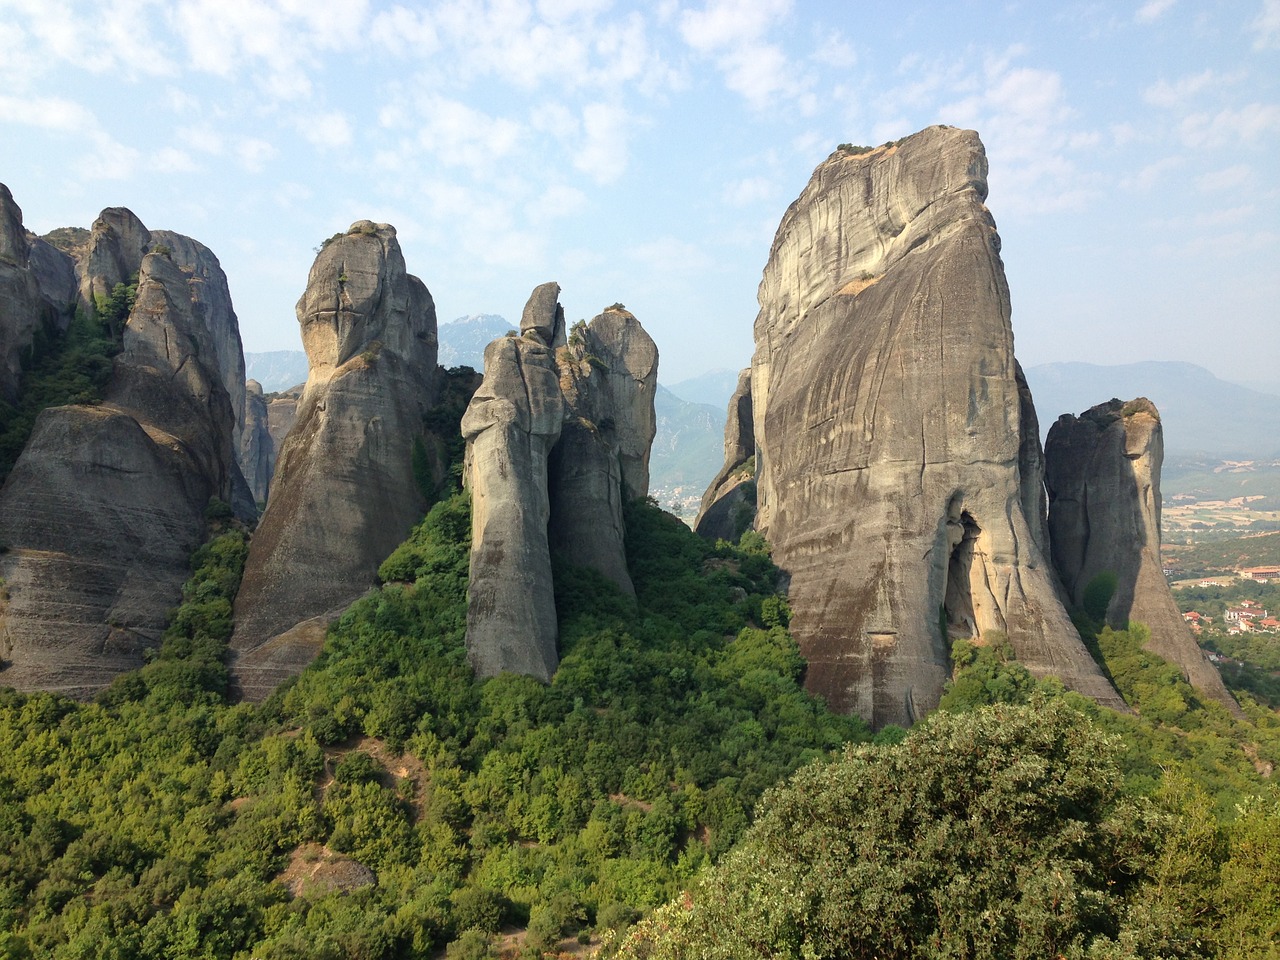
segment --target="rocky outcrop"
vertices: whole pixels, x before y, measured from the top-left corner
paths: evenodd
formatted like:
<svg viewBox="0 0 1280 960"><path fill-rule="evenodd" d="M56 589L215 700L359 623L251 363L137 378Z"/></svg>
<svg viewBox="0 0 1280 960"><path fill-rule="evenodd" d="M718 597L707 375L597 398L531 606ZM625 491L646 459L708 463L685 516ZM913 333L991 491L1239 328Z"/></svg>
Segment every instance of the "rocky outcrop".
<svg viewBox="0 0 1280 960"><path fill-rule="evenodd" d="M151 233L136 215L125 207L103 209L91 229L91 236L83 258L77 262L81 300L85 309L93 309L99 301L110 297L117 283L128 283L133 274L137 273L151 244Z"/></svg>
<svg viewBox="0 0 1280 960"><path fill-rule="evenodd" d="M571 565L589 567L615 583L624 594L635 595L626 561L623 505L626 499L648 494L648 457L656 429L657 349L634 316L618 303L565 336L557 283L536 287L523 314L521 335L497 338L485 351L484 380L473 397L461 424L467 443L466 481L472 497L473 524L468 606L467 649L473 667L481 677L509 671L549 680L558 663L557 630L551 562L553 551Z"/></svg>
<svg viewBox="0 0 1280 960"><path fill-rule="evenodd" d="M736 541L751 524L755 513L755 444L751 397L751 369L747 368L740 373L735 391L730 400L724 433L724 464L705 491L699 513L694 524L695 531L705 538Z"/></svg>
<svg viewBox="0 0 1280 960"><path fill-rule="evenodd" d="M1066 413L1050 427L1045 449L1052 559L1073 604L1083 607L1087 588L1099 577L1115 579L1115 589L1106 610L1106 622L1115 629L1125 629L1131 621L1141 623L1151 630L1146 649L1179 667L1200 693L1242 714L1217 672L1193 638L1172 597L1160 563L1161 527L1160 475L1163 459L1163 431L1157 408L1144 397L1126 403L1117 399L1095 406L1077 417Z"/></svg>
<svg viewBox="0 0 1280 960"><path fill-rule="evenodd" d="M275 446L270 427L268 404L261 386L256 380L247 380L246 385L245 419L240 441L238 458L241 469L255 502L264 504L268 497L270 484L275 461Z"/></svg>
<svg viewBox="0 0 1280 960"><path fill-rule="evenodd" d="M70 258L28 233L23 226L21 210L4 184L0 184L0 401L14 402L18 397L23 355L28 352L41 329L51 338L66 331L75 297L74 287L68 292L65 279L72 268Z"/></svg>
<svg viewBox="0 0 1280 960"><path fill-rule="evenodd" d="M467 445L466 477L472 500L472 541L468 597L467 650L473 667L479 676L492 676L506 670L548 680L557 666L557 627L547 531L550 509L547 475L549 453L560 437L565 408L552 348L534 333L528 336L498 338L485 349L484 377L461 422Z"/></svg>
<svg viewBox="0 0 1280 960"><path fill-rule="evenodd" d="M556 356L560 388L567 404L560 438L552 452L548 478L551 506L549 529L550 548L572 564L592 568L614 582L624 594L635 595L626 563L623 502L648 494L648 459L656 429L654 406L658 356L656 346L632 314L619 306L605 311L587 324L578 324Z"/></svg>
<svg viewBox="0 0 1280 960"><path fill-rule="evenodd" d="M757 527L771 542L775 561L790 577L793 630L809 663L806 684L838 710L860 714L876 725L913 722L936 704L949 671L948 646L958 637L1008 636L1020 662L1036 675L1050 674L1107 705L1124 707L1087 652L1065 611L1044 549L1041 520L1026 514L1040 480L1029 399L1014 360L1009 301L994 223L985 205L987 161L976 133L936 126L899 142L862 153L838 152L823 163L781 221L760 286L751 379L758 499Z"/></svg>
<svg viewBox="0 0 1280 960"><path fill-rule="evenodd" d="M48 689L83 697L106 685L116 673L141 666L144 649L157 645L170 610L180 602L190 554L204 536L204 511L211 497L231 501L239 474L232 449L233 413L218 370L207 362L214 348L188 277L163 255L151 254L141 262L137 298L123 332L123 344L102 404L45 409L0 495L0 540L9 546L0 563L7 590L0 617L6 667L0 681L21 688Z"/></svg>
<svg viewBox="0 0 1280 960"><path fill-rule="evenodd" d="M394 227L362 220L324 246L315 261L296 311L310 368L293 427L279 450L268 504L253 539L235 610L236 629L231 642L233 679L245 698L261 699L282 680L300 671L317 653L327 619L374 585L378 566L421 516L426 502L414 476L411 451L424 434L423 417L435 401L439 386L435 307L424 283L407 272Z"/></svg>

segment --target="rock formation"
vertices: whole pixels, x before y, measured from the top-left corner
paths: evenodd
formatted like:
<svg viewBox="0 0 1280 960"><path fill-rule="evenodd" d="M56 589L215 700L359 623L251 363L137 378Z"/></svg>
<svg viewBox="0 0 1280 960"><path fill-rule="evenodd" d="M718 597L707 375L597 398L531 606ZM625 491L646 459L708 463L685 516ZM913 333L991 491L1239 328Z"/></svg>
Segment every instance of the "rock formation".
<svg viewBox="0 0 1280 960"><path fill-rule="evenodd" d="M8 596L0 608L0 627L6 664L0 682L22 688L48 689L83 697L106 685L115 673L141 666L143 650L157 644L170 610L180 602L190 554L204 536L204 512L211 496L230 501L239 472L232 453L233 412L213 357L216 351L189 278L164 255L152 254L142 259L136 301L123 331L123 343L102 405L53 407L41 413L31 437L0 494L0 540L10 547L0 560Z"/></svg>
<svg viewBox="0 0 1280 960"><path fill-rule="evenodd" d="M240 467L254 499L258 503L265 503L268 497L270 482L275 462L275 445L270 428L269 409L262 387L256 380L247 380L246 385L245 418L241 436L238 456Z"/></svg>
<svg viewBox="0 0 1280 960"><path fill-rule="evenodd" d="M423 417L435 401L439 386L435 307L426 286L407 272L394 227L361 221L322 247L296 309L310 368L293 427L280 448L267 507L253 539L235 610L236 628L232 640L232 678L246 698L260 698L315 657L330 615L340 611L374 584L378 566L421 516L426 502L414 476L411 451L424 434Z"/></svg>
<svg viewBox="0 0 1280 960"><path fill-rule="evenodd" d="M755 445L751 398L751 371L749 367L740 373L735 391L730 400L724 433L724 465L707 487L694 528L704 538L736 541L751 524L755 511Z"/></svg>
<svg viewBox="0 0 1280 960"><path fill-rule="evenodd" d="M1239 707L1221 681L1221 677L1194 640L1173 599L1160 563L1161 527L1160 475L1163 458L1163 434L1159 413L1149 400L1141 398L1125 403L1117 399L1093 407L1078 417L1063 414L1050 428L1045 448L1052 560L1073 603L1083 607L1086 589L1099 575L1115 575L1116 587L1106 611L1106 623L1119 630L1137 621L1151 629L1146 649L1179 667L1197 690L1240 715Z"/></svg>
<svg viewBox="0 0 1280 960"><path fill-rule="evenodd" d="M65 332L75 298L72 262L69 257L28 233L23 226L21 210L14 200L7 186L0 184L0 401L14 402L18 395L23 353L28 351L41 328L51 337ZM73 280L70 290L67 282L69 275Z"/></svg>
<svg viewBox="0 0 1280 960"><path fill-rule="evenodd" d="M809 663L806 684L838 710L861 714L875 726L913 722L936 704L949 671L948 647L955 638L1006 634L1021 662L1036 675L1055 674L1069 686L1111 706L1124 706L1084 648L1060 600L1039 515L1029 516L1041 478L1030 401L1014 360L1009 301L993 219L985 207L987 162L976 133L935 126L896 143L860 153L841 150L822 163L779 227L760 286L751 382L758 502L756 526L772 543L774 560L790 577L793 630Z"/></svg>
<svg viewBox="0 0 1280 960"><path fill-rule="evenodd" d="M467 484L472 496L473 524L467 639L469 658L478 675L489 676L508 670L548 680L558 664L556 619L551 564L553 550L570 564L592 568L615 583L624 594L635 594L626 562L622 508L626 498L647 496L649 452L657 426L654 411L658 358L656 348L633 315L617 304L566 336L557 283L536 287L523 314L520 336L498 337L485 351L484 378L461 421L467 444Z"/></svg>

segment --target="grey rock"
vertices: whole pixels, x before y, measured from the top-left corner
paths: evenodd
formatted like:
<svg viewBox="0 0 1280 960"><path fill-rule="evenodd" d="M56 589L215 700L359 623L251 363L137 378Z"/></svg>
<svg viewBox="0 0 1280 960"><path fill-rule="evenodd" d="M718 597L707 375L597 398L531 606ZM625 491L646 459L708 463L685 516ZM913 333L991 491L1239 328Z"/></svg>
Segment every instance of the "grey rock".
<svg viewBox="0 0 1280 960"><path fill-rule="evenodd" d="M625 595L634 595L634 587L627 569L623 501L648 495L648 459L656 429L654 402L657 380L657 347L632 314L619 308L610 308L588 323L576 327L556 356L566 407L564 428L552 453L548 483L551 500L550 547L574 565L590 567L614 582Z"/></svg>
<svg viewBox="0 0 1280 960"><path fill-rule="evenodd" d="M435 402L441 381L436 362L436 321L433 300L422 282L407 272L394 227L360 220L344 235L327 243L315 260L296 312L311 369L290 431L280 447L267 506L253 539L235 609L236 628L231 641L233 682L246 699L261 699L285 678L298 672L318 651L324 623L375 584L377 568L421 516L426 502L412 472L412 448L424 435L423 416Z"/></svg>
<svg viewBox="0 0 1280 960"><path fill-rule="evenodd" d="M270 483L275 461L275 446L269 426L269 409L261 385L255 380L248 380L246 384L245 420L242 432L238 458L241 469L255 502L264 503L268 499Z"/></svg>
<svg viewBox="0 0 1280 960"><path fill-rule="evenodd" d="M42 328L52 337L64 332L71 317L74 289L69 300L65 298L65 289L59 289L59 279L64 279L71 260L44 242L30 236L23 227L21 210L4 184L0 184L0 400L13 402L18 398L23 358Z"/></svg>
<svg viewBox="0 0 1280 960"><path fill-rule="evenodd" d="M1124 403L1117 399L1093 407L1077 417L1064 413L1050 429L1045 449L1052 559L1073 604L1082 605L1088 585L1099 575L1114 574L1118 584L1105 613L1110 626L1123 630L1131 622L1140 622L1151 630L1146 649L1176 665L1199 692L1242 716L1239 706L1224 685L1219 674L1196 643L1171 594L1160 563L1161 521L1160 473L1163 460L1163 432L1159 412L1146 397Z"/></svg>
<svg viewBox="0 0 1280 960"><path fill-rule="evenodd" d="M141 264L137 300L124 330L124 342L102 405L50 408L41 414L28 443L0 493L0 540L10 547L0 560L8 591L0 616L6 666L0 681L23 689L49 689L80 698L104 687L117 672L141 666L144 650L157 645L171 609L180 602L190 554L204 536L204 509L213 495L231 501L238 472L232 452L233 411L216 369L204 365L211 352L209 338L186 276L165 258L151 254Z"/></svg>
<svg viewBox="0 0 1280 960"><path fill-rule="evenodd" d="M86 309L93 309L100 298L109 298L116 284L129 282L130 277L139 271L143 259L151 244L151 233L133 212L125 208L105 208L92 226L89 244L83 259L77 262L81 300Z"/></svg>
<svg viewBox="0 0 1280 960"><path fill-rule="evenodd" d="M543 344L554 347L562 346L565 342L565 324L563 308L558 302L560 287L556 282L547 282L536 287L528 300L523 312L520 328L521 335L535 334Z"/></svg>
<svg viewBox="0 0 1280 960"><path fill-rule="evenodd" d="M1050 675L1109 706L1124 706L1087 652L1066 613L1041 540L1041 523L1024 512L1039 480L1013 350L1009 300L993 219L985 206L987 161L976 133L935 126L893 145L857 155L834 154L820 166L780 224L760 286L752 374L752 409L759 470L757 528L771 541L774 559L790 577L794 633L809 663L806 684L838 710L858 713L875 725L912 722L936 705L949 672L948 647L955 638L1007 634L1020 662L1036 675Z"/></svg>
<svg viewBox="0 0 1280 960"><path fill-rule="evenodd" d="M755 445L751 390L751 368L746 368L739 375L736 388L729 401L724 434L724 464L707 487L694 528L703 537L736 541L755 517Z"/></svg>
<svg viewBox="0 0 1280 960"><path fill-rule="evenodd" d="M506 670L548 680L557 666L557 627L548 538L550 504L547 480L548 458L561 433L565 407L552 349L535 337L498 337L485 351L484 378L461 421L467 444L466 475L472 501L472 540L468 597L467 646L469 659L478 676L493 676Z"/></svg>

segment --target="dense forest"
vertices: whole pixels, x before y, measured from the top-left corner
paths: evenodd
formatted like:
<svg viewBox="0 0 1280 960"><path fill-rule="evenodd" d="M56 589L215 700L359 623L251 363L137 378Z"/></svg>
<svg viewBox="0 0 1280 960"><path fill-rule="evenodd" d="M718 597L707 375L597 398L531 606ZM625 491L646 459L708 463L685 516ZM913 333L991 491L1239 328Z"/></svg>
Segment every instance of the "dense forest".
<svg viewBox="0 0 1280 960"><path fill-rule="evenodd" d="M470 511L465 493L446 496L380 568L381 587L352 606L331 628L318 661L260 706L228 698L227 638L250 535L217 500L207 510L208 532L162 645L143 669L119 678L92 703L0 691L0 958L367 958L540 956L573 947L622 956L1135 957L1269 957L1280 931L1280 801L1270 773L1280 758L1280 716L1243 693L1244 722L1199 699L1176 669L1143 651L1144 627L1115 632L1079 610L1079 628L1134 712L1112 713L1022 669L999 635L954 645L955 674L938 712L909 733L892 727L873 735L859 719L834 715L802 688L805 665L788 631L789 611L765 542L755 532L711 545L647 500L629 504L624 519L634 601L592 571L557 565L561 666L549 686L511 675L476 681L464 650ZM94 353L109 352L107 331L84 330ZM50 356L50 378L67 365Z"/></svg>

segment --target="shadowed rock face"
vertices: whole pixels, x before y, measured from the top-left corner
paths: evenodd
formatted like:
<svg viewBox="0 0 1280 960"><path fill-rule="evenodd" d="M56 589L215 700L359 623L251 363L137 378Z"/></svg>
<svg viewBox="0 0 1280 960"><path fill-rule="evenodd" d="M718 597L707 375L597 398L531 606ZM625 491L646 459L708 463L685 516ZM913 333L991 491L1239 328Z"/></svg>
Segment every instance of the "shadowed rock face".
<svg viewBox="0 0 1280 960"><path fill-rule="evenodd" d="M12 402L18 398L22 355L29 348L42 324L50 334L65 332L75 300L74 277L71 259L45 242L28 234L23 227L22 213L5 184L0 184L0 400Z"/></svg>
<svg viewBox="0 0 1280 960"><path fill-rule="evenodd" d="M246 384L245 420L239 450L239 464L255 501L261 503L267 500L275 459L275 445L270 429L268 405L261 385L255 380L248 380Z"/></svg>
<svg viewBox="0 0 1280 960"><path fill-rule="evenodd" d="M549 680L558 663L556 618L551 567L552 551L572 565L593 568L631 596L635 592L626 563L622 509L625 499L648 494L648 455L656 430L657 349L633 315L616 305L565 337L557 284L536 287L524 312L521 337L501 337L486 348L484 378L462 421L467 445L467 484L472 494L473 526L468 608L467 648L472 665L481 677L511 671Z"/></svg>
<svg viewBox="0 0 1280 960"><path fill-rule="evenodd" d="M1194 640L1173 599L1160 564L1161 522L1160 474L1163 458L1163 435L1158 411L1149 400L1141 398L1125 403L1117 399L1095 406L1078 417L1063 414L1050 429L1045 449L1052 559L1073 604L1082 605L1088 584L1101 574L1114 573L1118 584L1106 611L1107 624L1122 630L1132 621L1146 625L1152 634L1145 648L1179 667L1198 691L1242 715L1219 675Z"/></svg>
<svg viewBox="0 0 1280 960"><path fill-rule="evenodd" d="M702 537L735 541L750 524L755 511L755 444L751 398L751 371L748 367L740 373L735 391L729 402L724 435L724 465L706 489L694 528Z"/></svg>
<svg viewBox="0 0 1280 960"><path fill-rule="evenodd" d="M887 147L852 157L837 153L822 164L782 220L760 286L751 385L756 451L759 463L757 528L772 542L775 562L790 575L794 632L809 662L806 684L838 710L858 713L875 725L911 722L935 706L949 671L948 648L954 638L1006 633L1020 661L1036 675L1055 674L1069 686L1117 708L1123 705L1085 650L1064 609L1044 551L1042 520L1026 514L1041 481L1030 399L1014 361L1009 302L994 224L985 206L987 159L975 132L934 127Z"/></svg>
<svg viewBox="0 0 1280 960"><path fill-rule="evenodd" d="M205 365L213 347L187 276L166 258L153 254L142 260L136 302L124 330L123 345L102 405L50 408L40 415L33 434L0 494L0 540L11 546L0 562L9 593L0 615L6 667L0 681L24 689L49 689L84 697L105 686L116 673L141 666L143 650L158 643L170 610L180 602L190 554L204 536L204 509L212 495L230 501L238 472L232 450L233 413L218 370Z"/></svg>
<svg viewBox="0 0 1280 960"><path fill-rule="evenodd" d="M412 472L412 447L424 437L423 415L434 404L439 388L435 310L430 294L419 279L408 274L393 226L360 220L345 235L328 243L317 257L296 310L311 371L296 410L296 420L279 451L268 505L253 539L235 610L236 628L232 640L232 678L246 699L261 699L282 680L299 672L318 652L327 620L375 584L377 568L421 516L426 503Z"/></svg>

